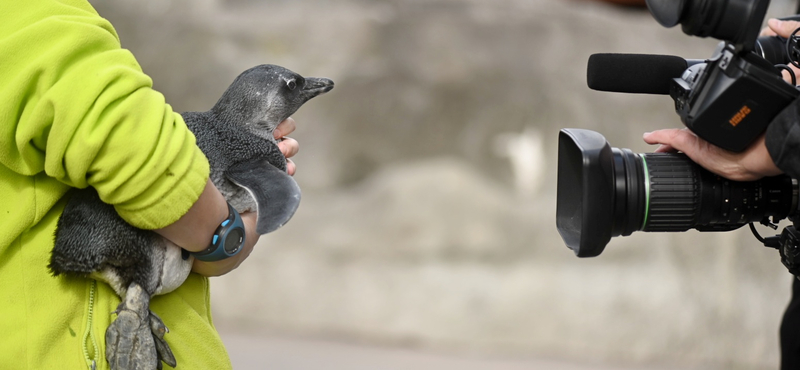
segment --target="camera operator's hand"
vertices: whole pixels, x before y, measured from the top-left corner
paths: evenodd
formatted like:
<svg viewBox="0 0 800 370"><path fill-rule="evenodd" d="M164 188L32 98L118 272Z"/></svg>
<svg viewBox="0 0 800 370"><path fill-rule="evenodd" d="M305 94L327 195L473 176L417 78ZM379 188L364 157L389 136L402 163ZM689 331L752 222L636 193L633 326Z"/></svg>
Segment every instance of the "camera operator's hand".
<svg viewBox="0 0 800 370"><path fill-rule="evenodd" d="M761 30L760 36L780 36L784 38L789 38L794 31L800 26L800 22L794 21L784 21L773 18L768 20L767 27ZM789 63L786 64L793 70L799 84L800 84L800 69ZM783 70L782 73L784 80L791 83L791 78L788 71Z"/></svg>
<svg viewBox="0 0 800 370"><path fill-rule="evenodd" d="M649 144L662 144L655 152L674 152L679 151L684 153L693 161L709 171L731 180L738 181L752 181L767 176L773 176L783 173L775 164L767 150L763 134L743 152L736 153L722 149L698 137L688 129L664 129L643 134L643 140Z"/></svg>

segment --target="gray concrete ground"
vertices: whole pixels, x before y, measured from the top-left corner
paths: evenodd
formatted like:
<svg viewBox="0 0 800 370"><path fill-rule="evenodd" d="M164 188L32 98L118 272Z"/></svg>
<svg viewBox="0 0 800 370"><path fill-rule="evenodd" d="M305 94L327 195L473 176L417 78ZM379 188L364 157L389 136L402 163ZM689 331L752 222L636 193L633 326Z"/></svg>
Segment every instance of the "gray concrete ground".
<svg viewBox="0 0 800 370"><path fill-rule="evenodd" d="M493 370L687 370L684 368L612 366L569 362L532 358L507 358L499 356L477 356L473 354L453 353L445 353L368 345L288 337L263 336L243 333L239 330L220 332L228 350L235 370L262 370L266 369L295 370Z"/></svg>

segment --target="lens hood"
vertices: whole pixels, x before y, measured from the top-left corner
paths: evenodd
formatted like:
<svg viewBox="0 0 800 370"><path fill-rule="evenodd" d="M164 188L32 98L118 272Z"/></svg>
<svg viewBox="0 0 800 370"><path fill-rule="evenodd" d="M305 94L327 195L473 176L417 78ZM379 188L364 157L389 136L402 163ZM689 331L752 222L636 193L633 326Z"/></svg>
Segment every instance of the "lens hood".
<svg viewBox="0 0 800 370"><path fill-rule="evenodd" d="M581 129L561 129L559 136L557 193L557 228L566 245L579 257L593 257L600 254L612 237L614 206L614 158L611 147L602 135L593 131Z"/></svg>

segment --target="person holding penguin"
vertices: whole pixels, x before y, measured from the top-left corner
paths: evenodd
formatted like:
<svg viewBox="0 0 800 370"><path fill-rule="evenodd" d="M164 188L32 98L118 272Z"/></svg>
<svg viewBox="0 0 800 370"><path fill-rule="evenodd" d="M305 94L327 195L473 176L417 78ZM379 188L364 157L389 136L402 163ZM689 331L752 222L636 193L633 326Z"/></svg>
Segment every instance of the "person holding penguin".
<svg viewBox="0 0 800 370"><path fill-rule="evenodd" d="M182 118L165 101L163 95L152 89L152 80L144 74L132 54L121 47L117 33L108 21L100 17L86 0L33 0L0 2L0 79L0 220L0 347L0 367L19 369L105 369L103 336L120 299L108 285L84 278L54 278L48 269L55 228L72 188L94 187L102 201L111 205L124 220L139 229L152 230L191 253L205 250L220 224L230 215L226 200L209 178L209 163ZM170 294L154 297L149 305L166 321L173 322L172 352L181 359L181 368L231 368L229 358L211 320L208 277L222 275L238 267L252 250L258 239L256 212L241 213L246 236L240 252L231 258L208 262L196 260L186 281ZM289 159L298 152L298 142L286 136L295 130L295 121L288 117L272 133L282 154ZM285 172L292 176L297 167L288 159Z"/></svg>

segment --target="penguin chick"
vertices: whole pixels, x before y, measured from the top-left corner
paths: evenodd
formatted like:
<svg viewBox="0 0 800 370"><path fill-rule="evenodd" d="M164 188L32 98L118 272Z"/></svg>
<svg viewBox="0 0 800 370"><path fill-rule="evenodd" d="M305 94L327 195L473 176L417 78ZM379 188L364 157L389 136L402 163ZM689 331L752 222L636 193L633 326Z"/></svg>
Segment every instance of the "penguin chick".
<svg viewBox="0 0 800 370"><path fill-rule="evenodd" d="M198 145L208 158L211 169L210 178L236 211L258 211L257 233L266 234L282 226L292 216L300 202L300 191L293 179L285 173L286 160L278 148L273 132L277 125L299 109L305 102L332 89L333 81L323 78L307 78L281 67L270 65L260 65L240 74L209 112L183 114L186 123L196 136Z"/></svg>
<svg viewBox="0 0 800 370"><path fill-rule="evenodd" d="M190 272L193 260L189 253L152 231L138 229L126 223L111 206L103 202L93 188L74 190L57 225L54 246L49 267L54 275L65 274L91 277L108 283L122 299L116 311L117 317L106 330L106 356L112 370L161 368L161 361L175 368L176 361L164 337L168 330L162 320L148 308L152 295L168 293L182 284ZM291 218L300 202L300 190L293 178L286 173L286 160L278 148L273 132L277 125L299 109L307 100L331 90L334 84L330 79L304 77L280 66L260 65L240 74L210 111L182 113L184 120L197 139L197 145L209 159L211 180L231 205L239 212L254 211L258 213L257 233L264 234L279 228Z"/></svg>

